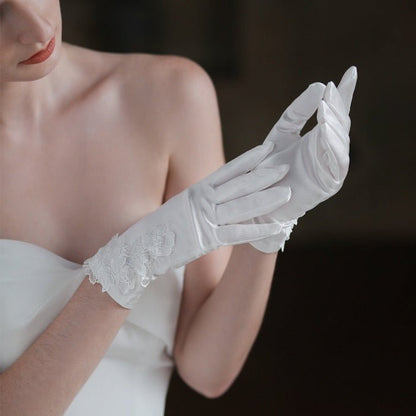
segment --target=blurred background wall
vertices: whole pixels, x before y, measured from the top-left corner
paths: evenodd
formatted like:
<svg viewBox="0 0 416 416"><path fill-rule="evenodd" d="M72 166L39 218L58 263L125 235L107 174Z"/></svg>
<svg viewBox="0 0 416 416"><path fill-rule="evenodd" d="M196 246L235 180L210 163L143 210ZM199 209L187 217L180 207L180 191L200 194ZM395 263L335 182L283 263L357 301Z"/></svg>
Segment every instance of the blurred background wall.
<svg viewBox="0 0 416 416"><path fill-rule="evenodd" d="M94 49L115 52L141 52L187 56L202 65L212 77L217 91L222 120L225 152L228 160L261 143L286 106L309 84L316 81L338 83L344 71L353 64L358 67L358 82L351 111L351 159L350 170L341 192L301 218L284 253L279 254L273 286L263 325L246 365L236 382L224 396L213 401L200 397L174 376L167 400L167 415L256 414L265 415L411 415L416 410L415 381L416 294L414 253L416 230L415 199L415 136L411 124L415 117L415 2L408 1L250 0L118 0L61 0L65 41Z"/></svg>

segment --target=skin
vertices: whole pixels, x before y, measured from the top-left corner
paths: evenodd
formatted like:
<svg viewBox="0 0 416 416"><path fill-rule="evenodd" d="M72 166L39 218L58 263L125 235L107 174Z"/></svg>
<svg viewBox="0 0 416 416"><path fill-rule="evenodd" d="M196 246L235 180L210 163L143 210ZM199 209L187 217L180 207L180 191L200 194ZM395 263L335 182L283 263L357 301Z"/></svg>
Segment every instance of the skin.
<svg viewBox="0 0 416 416"><path fill-rule="evenodd" d="M34 243L79 264L96 253L116 232L120 233L174 195L203 178L225 163L217 99L212 81L201 67L184 57L141 54L115 54L92 51L62 42L59 2L55 0L0 1L0 237ZM175 340L174 357L179 375L192 389L209 398L219 397L229 388L241 370L260 328L268 298L277 254L264 254L247 244L232 247L223 247L187 265ZM67 408L104 355L129 313L86 278L60 314L24 353L0 377L0 413L10 415L59 415ZM17 64L46 46L54 34L57 41L53 55L43 63L27 66Z"/></svg>

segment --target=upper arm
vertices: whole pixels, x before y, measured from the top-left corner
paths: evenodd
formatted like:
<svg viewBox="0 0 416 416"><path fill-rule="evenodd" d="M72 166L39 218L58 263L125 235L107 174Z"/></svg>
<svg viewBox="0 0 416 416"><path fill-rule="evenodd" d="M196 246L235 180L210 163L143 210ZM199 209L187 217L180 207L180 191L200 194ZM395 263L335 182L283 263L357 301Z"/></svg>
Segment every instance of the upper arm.
<svg viewBox="0 0 416 416"><path fill-rule="evenodd" d="M207 176L225 163L219 112L215 88L208 74L197 64L185 58L171 57L171 66L164 76L167 90L167 99L165 103L166 140L169 148L169 165L164 197L164 202L178 193ZM190 322L194 314L216 286L221 278L230 257L232 246L225 246L211 252L188 264L185 269L184 285L175 341L175 353L184 340Z"/></svg>

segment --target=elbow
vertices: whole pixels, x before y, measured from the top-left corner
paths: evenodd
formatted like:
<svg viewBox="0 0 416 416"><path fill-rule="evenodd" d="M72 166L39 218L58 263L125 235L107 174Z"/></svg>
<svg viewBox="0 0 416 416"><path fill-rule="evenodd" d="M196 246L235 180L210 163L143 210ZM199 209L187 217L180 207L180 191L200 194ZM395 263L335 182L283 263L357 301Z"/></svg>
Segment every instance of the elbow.
<svg viewBox="0 0 416 416"><path fill-rule="evenodd" d="M225 387L223 386L218 386L206 388L202 391L200 392L205 398L210 399L216 399L224 395L228 390L230 386L231 385L226 385Z"/></svg>
<svg viewBox="0 0 416 416"><path fill-rule="evenodd" d="M231 385L232 384L222 385L211 385L213 384L208 385L208 383L203 384L201 383L198 384L194 383L193 384L187 383L191 388L204 397L208 399L215 399L219 398L225 394L228 390Z"/></svg>
<svg viewBox="0 0 416 416"><path fill-rule="evenodd" d="M238 375L239 371L233 371L229 368L225 368L224 363L213 362L208 360L201 360L201 354L193 354L190 356L177 346L174 354L177 373L185 384L187 384L190 388L204 397L210 399L215 399L224 395L232 385Z"/></svg>
<svg viewBox="0 0 416 416"><path fill-rule="evenodd" d="M204 397L208 399L215 399L220 397L225 394L232 385L232 381L227 380L227 382L220 382L219 378L212 375L208 376L200 371L187 371L183 368L177 366L177 370L178 374L181 378L190 388Z"/></svg>

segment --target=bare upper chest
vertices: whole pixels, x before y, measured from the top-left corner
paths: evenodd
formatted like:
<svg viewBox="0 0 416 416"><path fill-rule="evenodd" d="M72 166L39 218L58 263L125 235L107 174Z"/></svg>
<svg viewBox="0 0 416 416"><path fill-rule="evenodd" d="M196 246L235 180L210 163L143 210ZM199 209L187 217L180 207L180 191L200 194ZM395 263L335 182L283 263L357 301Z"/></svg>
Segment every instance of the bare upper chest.
<svg viewBox="0 0 416 416"><path fill-rule="evenodd" d="M157 137L151 137L147 128L141 128L141 117L145 117L146 109L136 108L137 116L134 120L121 109L116 99L112 98L111 86L107 86L83 99L59 116L49 120L46 126L29 139L0 142L0 237L26 241L43 247L67 259L80 263L93 254L117 232L121 233L140 218L158 207L162 202L168 165L168 157Z"/></svg>

